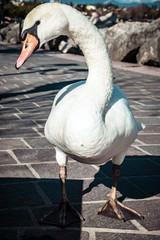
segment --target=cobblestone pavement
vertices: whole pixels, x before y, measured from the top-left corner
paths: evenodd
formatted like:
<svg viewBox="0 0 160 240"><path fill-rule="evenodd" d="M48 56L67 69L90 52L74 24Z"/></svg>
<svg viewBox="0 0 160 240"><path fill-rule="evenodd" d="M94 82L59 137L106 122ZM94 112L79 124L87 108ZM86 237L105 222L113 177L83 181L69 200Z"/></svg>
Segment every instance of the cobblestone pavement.
<svg viewBox="0 0 160 240"><path fill-rule="evenodd" d="M109 191L112 183L112 164L108 163L101 166L93 166L81 164L70 159L68 165L68 171L67 190L69 199L85 218L85 222L72 225L65 229L44 225L39 225L38 220L42 215L58 203L60 199L60 187L57 164L55 158L55 153L51 144L46 140L43 132L45 123L50 111L53 99L58 90L67 84L85 78L87 74L87 68L81 56L73 56L50 52L37 51L23 67L18 72L14 67L15 63L20 52L20 47L2 44L0 48L0 90L1 94L0 109L0 240L31 240L35 239L46 240L103 240L118 239L147 240L156 240L160 239L160 142L160 120L159 116L160 104L160 76L147 75L115 68L114 73L115 83L124 91L128 98L135 117L146 125L145 130L140 133L136 141L129 149L124 162L121 167L121 173L118 185L118 198L144 215L144 220L134 220L123 222L97 215L97 209L106 201L106 195Z"/></svg>

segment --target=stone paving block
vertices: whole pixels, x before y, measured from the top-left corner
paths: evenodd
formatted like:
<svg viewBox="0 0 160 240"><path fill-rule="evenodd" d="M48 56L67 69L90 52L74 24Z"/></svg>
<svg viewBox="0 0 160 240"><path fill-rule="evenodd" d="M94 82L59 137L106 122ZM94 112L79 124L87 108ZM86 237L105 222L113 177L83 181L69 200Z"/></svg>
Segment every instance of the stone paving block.
<svg viewBox="0 0 160 240"><path fill-rule="evenodd" d="M153 157L149 160L155 163L159 166L160 166L160 157L158 156L151 156Z"/></svg>
<svg viewBox="0 0 160 240"><path fill-rule="evenodd" d="M159 199L155 200L157 199L153 200L142 201L130 202L126 202L129 207L134 208L138 207L141 211L144 217L144 219L140 221L138 220L142 226L146 228L149 231L155 231L160 230L160 220L159 216L160 210L160 201Z"/></svg>
<svg viewBox="0 0 160 240"><path fill-rule="evenodd" d="M16 164L16 162L7 151L0 151L0 165L3 164L1 165L6 164Z"/></svg>
<svg viewBox="0 0 160 240"><path fill-rule="evenodd" d="M70 163L70 161L67 166L68 178L74 179L83 178L83 179L88 178L94 178L95 174L97 174L97 169L95 169L92 165L80 163L75 161L75 162ZM99 173L98 176L99 178L103 178L105 176L101 173Z"/></svg>
<svg viewBox="0 0 160 240"><path fill-rule="evenodd" d="M139 156L140 155L144 155L144 152L141 150L134 147L133 145L139 146L141 144L137 141L135 142L134 142L132 146L128 147L130 148L128 149L126 154L128 154L125 156L133 156L138 155Z"/></svg>
<svg viewBox="0 0 160 240"><path fill-rule="evenodd" d="M6 122L4 121L9 120L10 121L14 120L18 120L18 117L17 116L13 114L7 115L1 115L0 113L0 121ZM1 137L1 133L0 135Z"/></svg>
<svg viewBox="0 0 160 240"><path fill-rule="evenodd" d="M8 184L0 185L1 198L0 199L0 208L2 209L4 208L9 209L15 207L31 207L35 206L44 205L44 202L36 190L33 183L23 183L23 179L22 179L16 184Z"/></svg>
<svg viewBox="0 0 160 240"><path fill-rule="evenodd" d="M160 133L160 125L148 125L147 123L147 125L143 131L142 133L141 131L139 135L143 134L142 135L145 133L145 134L148 133L156 133L156 134Z"/></svg>
<svg viewBox="0 0 160 240"><path fill-rule="evenodd" d="M52 229L54 230L40 230L42 229L30 230L26 231L22 234L20 239L27 240L62 240L89 240L89 233L84 231L82 233L80 229L80 228L76 230L67 230L63 229L59 230Z"/></svg>
<svg viewBox="0 0 160 240"><path fill-rule="evenodd" d="M149 97L148 96L148 100L147 98L145 99L141 99L140 102L141 104L154 105L159 105L160 104L159 100L154 100ZM158 108L158 110L159 110L159 109Z"/></svg>
<svg viewBox="0 0 160 240"><path fill-rule="evenodd" d="M7 115L7 116L14 113L18 113L17 109L9 107L5 108L3 108L0 110L1 116L3 115Z"/></svg>
<svg viewBox="0 0 160 240"><path fill-rule="evenodd" d="M133 109L134 117L135 115L136 119L140 117L140 118L143 117L141 118L146 117L152 117L152 120L155 116L156 118L159 114L159 111L155 110L149 111L140 111ZM151 122L150 119L149 122ZM150 124L146 123L149 124L147 126Z"/></svg>
<svg viewBox="0 0 160 240"><path fill-rule="evenodd" d="M137 184L136 186L132 180L133 179L137 178L135 177L126 177L120 176L118 181L117 190L117 197L121 199L122 200L126 199L124 198L139 199L144 198L148 196L148 194L150 195L146 189L146 185L143 186L143 188L136 187L140 185ZM94 177L95 179L91 182L89 187L87 188L89 189L85 189L84 192L89 192L94 188L98 186L100 188L97 190L98 192L99 199L96 198L96 200L100 200L101 199L105 196L106 197L102 199L105 200L106 198L107 193L108 195L108 191L112 186L112 180L113 182L112 174L110 173L112 170L112 165L110 168L109 174L107 175L108 172L105 172L106 170L107 169L103 170L103 166L101 169L100 167L100 171L104 172L107 177L108 175L108 178L98 179L96 175ZM104 187L100 187L101 186L105 186L107 188L105 189ZM150 179L150 175L149 174L148 179ZM92 201L94 200L93 198ZM101 194L100 192L101 190Z"/></svg>
<svg viewBox="0 0 160 240"><path fill-rule="evenodd" d="M45 119L38 119L34 120L36 122L34 123L38 123L36 124L44 128L46 121Z"/></svg>
<svg viewBox="0 0 160 240"><path fill-rule="evenodd" d="M45 137L44 130L44 128L42 127L36 127L37 131L41 136ZM53 149L53 144L52 147Z"/></svg>
<svg viewBox="0 0 160 240"><path fill-rule="evenodd" d="M32 164L33 169L37 172L42 179L59 179L59 168L57 162L53 163L49 163L39 164Z"/></svg>
<svg viewBox="0 0 160 240"><path fill-rule="evenodd" d="M7 129L0 129L0 134L1 138L17 138L22 137L20 138L27 137L34 137L38 136L37 131L36 133L33 129L29 128L15 128L9 129L5 128Z"/></svg>
<svg viewBox="0 0 160 240"><path fill-rule="evenodd" d="M13 120L8 120L7 116L5 122L3 118L3 120L0 120L0 128L24 128L24 126L27 128L37 127L37 124L31 120L21 120L16 117L16 120L12 119Z"/></svg>
<svg viewBox="0 0 160 240"><path fill-rule="evenodd" d="M33 148L38 148L36 149L40 148L49 149L47 148L52 149L53 147L54 146L50 143L49 142L45 137L40 137L40 136L36 138L35 137L29 138L24 138L27 143Z"/></svg>
<svg viewBox="0 0 160 240"><path fill-rule="evenodd" d="M61 198L61 184L59 179L55 179L53 180L49 179L45 181L41 181L39 184L42 189L54 205L56 202L56 204L60 202ZM83 182L82 180L71 180L67 179L66 184L66 189L69 200L74 203L75 202L77 203L82 202L82 198Z"/></svg>
<svg viewBox="0 0 160 240"><path fill-rule="evenodd" d="M48 114L49 115L51 108L52 107L46 107L48 106L43 107L39 107L35 105L34 107L30 107L30 105L28 108L18 107L17 109L24 113L32 114L43 113L41 114L46 114L47 115Z"/></svg>
<svg viewBox="0 0 160 240"><path fill-rule="evenodd" d="M17 231L15 230L10 230L6 229L8 230L0 230L0 239L3 240L17 240Z"/></svg>
<svg viewBox="0 0 160 240"><path fill-rule="evenodd" d="M140 148L152 155L155 156L153 155L157 156L155 155L160 156L160 149L159 145L152 145L142 146L141 144Z"/></svg>
<svg viewBox="0 0 160 240"><path fill-rule="evenodd" d="M97 172L92 166L79 163L75 161L76 162L71 161L73 162L69 162L67 166L67 173L68 179L78 179L93 178L94 176ZM32 164L32 166L39 174L42 178L59 178L59 167L56 161L54 164L42 164L44 165L38 164ZM105 176L100 173L99 176L99 177L103 178Z"/></svg>
<svg viewBox="0 0 160 240"><path fill-rule="evenodd" d="M28 147L22 140L17 138L16 141L13 139L0 139L0 144L1 150L5 150L7 149L9 150L19 148L17 149L24 148L28 148Z"/></svg>
<svg viewBox="0 0 160 240"><path fill-rule="evenodd" d="M17 149L13 150L13 151L17 157L20 162L23 163L41 162L48 161L55 161L55 150L53 149ZM43 169L43 164L42 167Z"/></svg>
<svg viewBox="0 0 160 240"><path fill-rule="evenodd" d="M23 165L22 166L20 165L10 165L8 166L1 166L0 169L0 182L6 182L21 181L21 178L33 178L35 177L27 167Z"/></svg>
<svg viewBox="0 0 160 240"><path fill-rule="evenodd" d="M43 113L39 113L32 115L34 114L20 113L17 115L22 119L34 119L32 120L36 119L34 120L39 119L43 119L47 120L49 115L49 111L47 115Z"/></svg>
<svg viewBox="0 0 160 240"><path fill-rule="evenodd" d="M81 194L82 196L82 200L83 202L87 202L92 201L90 202L98 201L102 201L102 200L106 201L107 199L107 193L108 195L111 189L112 183L113 182L112 178L98 178L94 180L88 180L84 179L83 182L83 190ZM118 190L117 192L117 197L120 197L121 195ZM69 190L72 191L72 189Z"/></svg>
<svg viewBox="0 0 160 240"><path fill-rule="evenodd" d="M21 210L10 210L0 211L0 227L8 227L6 228L10 227L31 226L33 225L33 222L28 211L24 209L19 209Z"/></svg>
<svg viewBox="0 0 160 240"><path fill-rule="evenodd" d="M91 203L93 204L83 204L82 207L82 214L85 219L85 221L81 223L83 227L103 228L118 229L128 229L137 230L135 226L129 221L123 222L119 220L114 219L106 217L107 216L99 215L97 214L98 210L103 204L104 203L95 204Z"/></svg>
<svg viewBox="0 0 160 240"><path fill-rule="evenodd" d="M118 240L116 239L123 240L127 240L125 239L130 240L159 240L159 236L153 235L143 234L139 235L141 234L129 234L123 233L125 234L121 233L111 233L97 232L96 235L96 240Z"/></svg>
<svg viewBox="0 0 160 240"><path fill-rule="evenodd" d="M36 99L35 98L35 103L39 105L39 107L47 107L52 106L53 101L50 100L46 101L48 100L44 101L39 101Z"/></svg>
<svg viewBox="0 0 160 240"><path fill-rule="evenodd" d="M143 176L131 177L129 178L133 183L137 185L137 187L147 194L147 197L158 196L160 196L160 191L159 193L160 187L160 173L159 175L151 176L152 177L147 176Z"/></svg>
<svg viewBox="0 0 160 240"><path fill-rule="evenodd" d="M148 135L146 134L142 135L142 134L138 136L138 139L142 142L146 144L151 144L149 143L154 144L160 144L160 134Z"/></svg>
<svg viewBox="0 0 160 240"><path fill-rule="evenodd" d="M159 110L159 105L143 105L145 106L141 105L135 105L131 106L133 107L140 110Z"/></svg>
<svg viewBox="0 0 160 240"><path fill-rule="evenodd" d="M156 165L149 161L156 158L158 159L160 158L155 156L153 157L148 155L144 156L144 155L142 156L126 156L124 160L124 161L120 167L120 177L133 176L141 176L154 175L158 175L160 172L160 168ZM112 177L112 162L107 162L109 163L100 166L100 171L101 171L107 176Z"/></svg>

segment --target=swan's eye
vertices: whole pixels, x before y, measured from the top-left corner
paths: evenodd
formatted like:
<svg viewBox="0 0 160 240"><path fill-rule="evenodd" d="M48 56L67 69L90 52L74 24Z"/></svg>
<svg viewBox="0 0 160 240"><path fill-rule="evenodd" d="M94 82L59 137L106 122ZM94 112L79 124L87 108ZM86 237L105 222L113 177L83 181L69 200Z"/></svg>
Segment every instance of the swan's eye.
<svg viewBox="0 0 160 240"><path fill-rule="evenodd" d="M39 25L40 23L39 19L38 21L36 21L35 25Z"/></svg>
<svg viewBox="0 0 160 240"><path fill-rule="evenodd" d="M28 39L25 44L25 50L28 46Z"/></svg>

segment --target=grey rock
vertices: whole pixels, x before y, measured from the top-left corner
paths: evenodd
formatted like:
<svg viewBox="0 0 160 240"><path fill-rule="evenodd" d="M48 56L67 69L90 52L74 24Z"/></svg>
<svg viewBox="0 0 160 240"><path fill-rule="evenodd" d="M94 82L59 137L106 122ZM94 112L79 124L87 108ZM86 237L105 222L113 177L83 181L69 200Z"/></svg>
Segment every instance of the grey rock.
<svg viewBox="0 0 160 240"><path fill-rule="evenodd" d="M99 28L110 27L114 25L114 23L115 25L117 21L117 17L116 13L112 12L107 14L103 16L101 16L99 17L99 21L97 21L95 25Z"/></svg>
<svg viewBox="0 0 160 240"><path fill-rule="evenodd" d="M110 28L101 29L101 32L104 37L107 44L108 44L110 55L112 60L119 61L133 62L137 62L137 58L139 63L140 62L140 55L138 58L137 55L142 47L142 51L145 47L142 46L146 44L146 41L151 44L152 41L158 41L157 38L159 39L160 22L160 18L156 20L151 23L145 23L133 22L119 23L114 26ZM156 59L157 62L160 63L160 60L159 55ZM152 61L154 60L152 57ZM153 61L152 64L154 64Z"/></svg>
<svg viewBox="0 0 160 240"><path fill-rule="evenodd" d="M157 37L149 39L150 40L146 41L140 49L137 55L137 61L139 64L152 65L156 67L160 67L160 32Z"/></svg>

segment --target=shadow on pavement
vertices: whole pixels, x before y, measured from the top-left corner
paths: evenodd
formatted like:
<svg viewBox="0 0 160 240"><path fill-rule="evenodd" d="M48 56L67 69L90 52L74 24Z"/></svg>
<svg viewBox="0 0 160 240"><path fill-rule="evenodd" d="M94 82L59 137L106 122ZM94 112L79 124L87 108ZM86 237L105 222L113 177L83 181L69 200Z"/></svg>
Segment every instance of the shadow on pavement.
<svg viewBox="0 0 160 240"><path fill-rule="evenodd" d="M39 224L38 221L42 216L52 209L57 206L61 199L61 187L59 179L45 179L23 178L0 178L0 191L1 195L0 202L0 239L15 239L8 235L17 234L15 230L20 227L23 231L21 236L23 240L28 240L35 239L42 240L40 239L49 240L60 239L79 240L81 232L81 222L76 223L71 226L76 227L76 231L72 230L67 230L56 227L51 228L47 229L48 226ZM81 213L81 201L82 203L81 194L83 185L83 181L79 180L67 180L66 185L69 200L73 205L75 209ZM11 231L5 231L5 228L10 228Z"/></svg>
<svg viewBox="0 0 160 240"><path fill-rule="evenodd" d="M126 156L124 162L120 168L120 176L118 182L117 191L121 194L118 194L119 201L122 201L127 198L137 199L141 199L151 197L160 194L160 167L158 164L159 160L159 156L149 156ZM92 181L88 188L83 191L83 195L91 191L92 189L100 184L104 184L107 187L111 188L112 184L112 163L111 161L101 166L99 170L95 175L94 181ZM104 179L100 178L101 174L104 174Z"/></svg>

